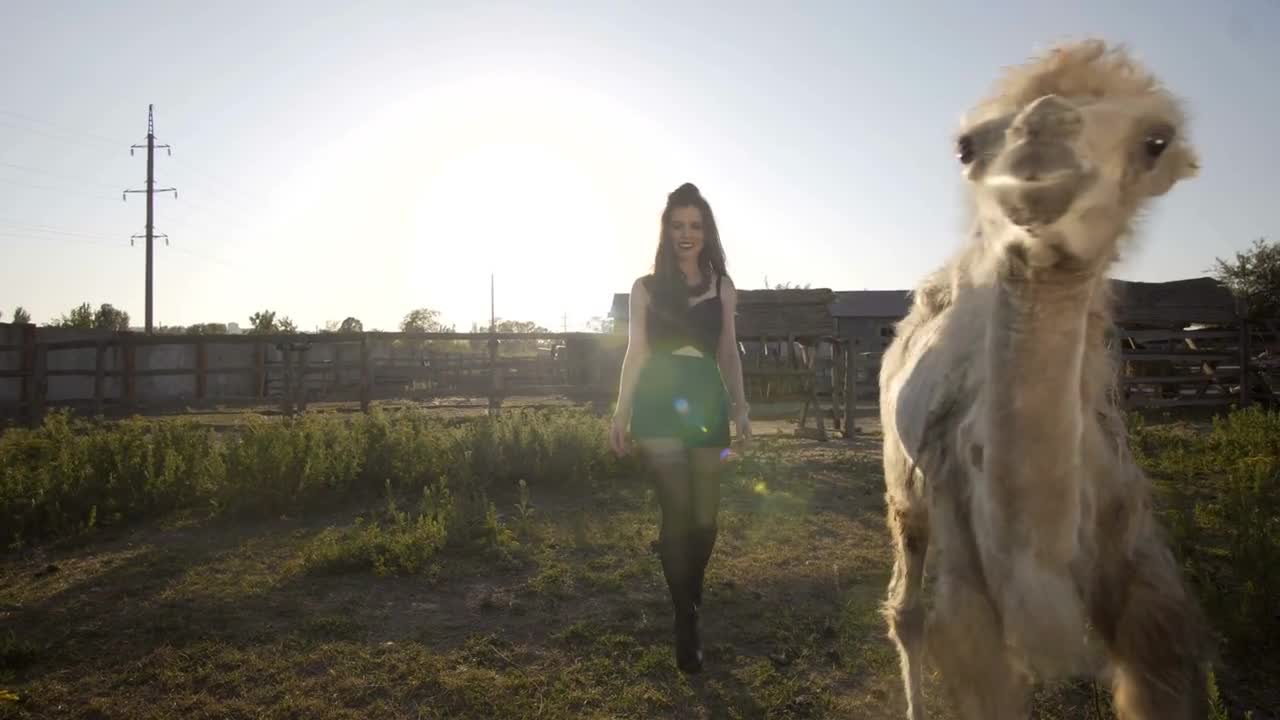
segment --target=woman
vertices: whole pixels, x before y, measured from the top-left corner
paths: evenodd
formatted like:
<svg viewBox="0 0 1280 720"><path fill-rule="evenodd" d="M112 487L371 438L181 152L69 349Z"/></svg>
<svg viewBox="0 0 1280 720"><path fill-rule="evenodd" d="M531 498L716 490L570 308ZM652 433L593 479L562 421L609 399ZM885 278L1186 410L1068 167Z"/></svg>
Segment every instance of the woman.
<svg viewBox="0 0 1280 720"><path fill-rule="evenodd" d="M631 289L628 345L622 366L618 400L610 430L612 448L619 454L627 451L627 426L652 473L661 510L659 551L674 610L677 666L686 673L701 670L702 656L698 627L704 572L716 540L721 462L730 444L729 420L731 416L743 441L751 437L734 321L737 292L725 269L725 258L712 210L695 185L686 183L670 194L664 209L653 273L636 279Z"/></svg>

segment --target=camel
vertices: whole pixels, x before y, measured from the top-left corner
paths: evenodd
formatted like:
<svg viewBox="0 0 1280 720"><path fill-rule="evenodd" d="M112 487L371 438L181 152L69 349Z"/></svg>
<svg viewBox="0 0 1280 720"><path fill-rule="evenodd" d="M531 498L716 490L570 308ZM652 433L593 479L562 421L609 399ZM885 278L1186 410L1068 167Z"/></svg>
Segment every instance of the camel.
<svg viewBox="0 0 1280 720"><path fill-rule="evenodd" d="M1203 718L1207 710L1205 675L1209 645L1205 621L1153 514L1148 480L1130 455L1116 389L1116 362L1104 339L1114 315L1106 273L1131 241L1138 212L1199 170L1180 102L1122 48L1089 38L1060 45L1004 73L991 95L966 114L955 145L971 213L969 237L949 260L916 285L910 309L885 353L879 378L887 510L896 559L882 611L900 659L908 718L923 720L922 665L927 651L960 718L1027 718L1035 684L1088 676L1110 685L1117 715L1125 720ZM925 558L931 550L932 609L923 604Z"/></svg>

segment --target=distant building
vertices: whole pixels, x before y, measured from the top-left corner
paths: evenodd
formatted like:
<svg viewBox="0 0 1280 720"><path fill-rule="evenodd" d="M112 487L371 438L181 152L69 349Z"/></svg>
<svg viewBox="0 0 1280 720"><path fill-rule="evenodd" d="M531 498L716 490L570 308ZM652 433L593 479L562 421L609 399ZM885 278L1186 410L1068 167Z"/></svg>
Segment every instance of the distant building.
<svg viewBox="0 0 1280 720"><path fill-rule="evenodd" d="M627 334L628 330L629 306L629 293L616 293L613 298L612 306L607 316L612 320L612 333L619 334Z"/></svg>
<svg viewBox="0 0 1280 720"><path fill-rule="evenodd" d="M887 348L894 336L894 325L907 315L912 297L909 290L863 290L859 291L838 291L830 312L836 320L837 334L842 337L856 339L859 352L880 352Z"/></svg>
<svg viewBox="0 0 1280 720"><path fill-rule="evenodd" d="M843 337L854 337L858 339L860 349L865 352L883 350L893 338L893 325L904 317L910 305L910 295L908 290L865 290L834 292L834 300L827 306L834 321L836 334ZM608 316L613 320L613 333L626 334L628 325L629 313L629 293L615 293ZM743 291L744 296L794 295L805 294L801 291L758 291ZM779 328L769 328L775 333Z"/></svg>

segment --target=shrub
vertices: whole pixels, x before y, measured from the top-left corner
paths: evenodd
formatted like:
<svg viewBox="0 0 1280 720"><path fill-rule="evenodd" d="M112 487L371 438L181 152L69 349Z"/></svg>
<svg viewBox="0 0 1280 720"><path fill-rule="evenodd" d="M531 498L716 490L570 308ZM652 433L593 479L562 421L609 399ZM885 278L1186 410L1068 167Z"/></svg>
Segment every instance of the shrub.
<svg viewBox="0 0 1280 720"><path fill-rule="evenodd" d="M1280 614L1276 610L1280 589L1280 414L1253 407L1216 418L1209 433L1197 432L1184 425L1149 427L1136 419L1130 424L1134 450L1143 466L1151 473L1162 496L1160 504L1173 544L1214 624L1226 639L1228 653L1272 657L1280 647Z"/></svg>

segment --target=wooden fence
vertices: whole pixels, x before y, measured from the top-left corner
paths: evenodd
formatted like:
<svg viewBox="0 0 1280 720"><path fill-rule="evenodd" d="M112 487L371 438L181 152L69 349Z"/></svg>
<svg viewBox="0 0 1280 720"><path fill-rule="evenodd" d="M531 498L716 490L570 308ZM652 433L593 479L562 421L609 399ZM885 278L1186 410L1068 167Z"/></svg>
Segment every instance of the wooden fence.
<svg viewBox="0 0 1280 720"><path fill-rule="evenodd" d="M584 334L566 333L361 333L206 335L139 335L127 332L94 339L36 341L33 325L18 344L0 345L0 353L18 354L17 369L0 370L0 379L17 379L20 385L16 401L3 409L37 423L51 404L81 407L102 415L110 408L130 412L166 405L165 401L140 399L137 386L142 378L188 378L189 392L173 403L195 407L212 403L260 403L278 399L286 413L305 408L310 400L357 400L366 412L374 399L402 397L416 387L422 394L488 397L492 408L510 394L545 395L578 391L591 395L599 375L575 364L567 348L582 347ZM92 395L49 402L49 379L59 377L92 378ZM139 351L160 346L178 347L190 362L181 367L139 367ZM208 360L210 346L252 346L251 363L237 365L211 365ZM233 375L249 379L247 394L211 396L208 388L211 378ZM485 353L434 352L423 348L433 342L451 342L476 341L488 349ZM50 355L79 352L85 360L92 349L92 363L70 368L50 368ZM501 357L500 348L506 342L526 347L530 340L547 345L536 353ZM390 350L385 357L374 357L374 346ZM113 396L107 392L108 379L120 390ZM315 357L321 348L328 350L325 360Z"/></svg>
<svg viewBox="0 0 1280 720"><path fill-rule="evenodd" d="M396 399L486 398L488 404L432 402L432 407L483 407L498 413L504 398L562 396L603 406L615 397L626 337L589 333L351 333L208 335L141 335L125 332L89 339L37 340L35 326L25 326L22 343L0 345L0 354L17 353L16 369L0 371L0 380L19 380L16 401L0 408L0 414L39 423L49 407L68 406L99 415L152 411L172 407L195 409L207 406L277 404L285 414L302 411L312 402L357 402L366 413L375 400ZM826 438L825 414L835 429L852 427L851 356L844 352L846 342L833 336L790 336L786 338L742 337L740 343L764 350L743 362L749 401L804 400L800 432ZM92 379L92 391L88 395L49 400L50 379L60 377ZM171 389L164 398L139 396L140 380L179 377L186 392ZM211 346L251 347L241 364L210 363ZM211 379L227 376L244 378L248 392L236 395L210 392ZM143 367L138 358L144 348L177 347L165 366ZM48 359L61 353L80 353L72 367L51 367ZM503 355L505 345L519 349L517 353ZM811 416L817 428L809 432L806 423Z"/></svg>
<svg viewBox="0 0 1280 720"><path fill-rule="evenodd" d="M23 326L22 342L0 345L0 369L0 380L19 381L11 400L0 401L0 415L38 423L50 406L72 406L98 415L162 409L166 400L140 396L139 383L174 378L184 390L171 393L170 405L182 408L222 405L277 403L286 414L305 409L310 402L357 402L364 412L375 399L486 399L485 405L462 401L451 406L484 407L496 413L506 398L560 396L604 406L614 398L626 337L592 333L339 333L256 335L144 335L121 333L88 339L38 340L34 326ZM1121 328L1109 342L1121 355L1121 394L1129 407L1217 406L1280 402L1280 322L1272 320L1183 330ZM832 428L851 434L856 406L876 402L880 352L861 352L849 339L829 335L739 336L748 399L752 404L803 400L800 433L826 438L828 419ZM88 379L84 395L49 400L49 380L63 376ZM210 347L248 346L239 363L210 362ZM138 361L144 348L181 347L167 365ZM241 395L210 391L215 379L229 376L245 378ZM49 362L62 353L79 353L77 363ZM522 350L503 355L503 346Z"/></svg>
<svg viewBox="0 0 1280 720"><path fill-rule="evenodd" d="M1133 409L1164 407L1223 407L1234 404L1243 407L1256 402L1272 407L1280 406L1280 320L1257 319L1195 329L1118 328L1109 341L1111 348L1120 354L1118 383L1125 406ZM878 377L882 352L856 352L859 359L859 370L854 386L859 390L855 400L874 401L878 396Z"/></svg>

